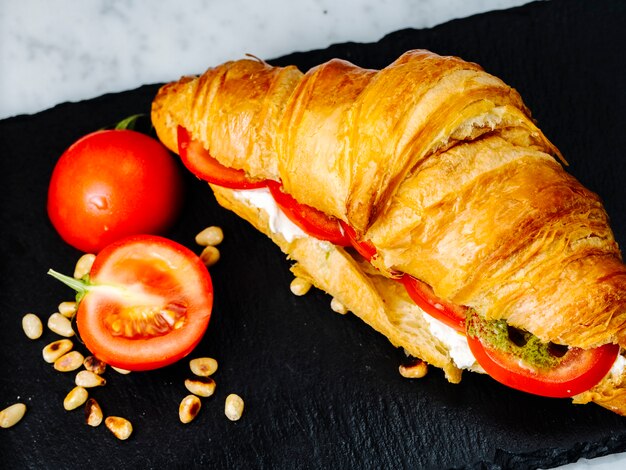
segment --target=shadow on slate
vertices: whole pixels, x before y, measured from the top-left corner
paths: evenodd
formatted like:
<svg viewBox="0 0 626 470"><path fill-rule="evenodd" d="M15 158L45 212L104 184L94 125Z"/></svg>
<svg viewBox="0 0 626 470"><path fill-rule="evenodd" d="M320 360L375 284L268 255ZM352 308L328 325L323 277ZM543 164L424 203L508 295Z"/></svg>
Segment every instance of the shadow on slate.
<svg viewBox="0 0 626 470"><path fill-rule="evenodd" d="M41 358L41 347L56 338L49 332L35 342L21 334L20 317L30 310L45 318L72 293L45 275L48 268L70 273L80 253L61 242L45 216L46 187L56 159L77 137L135 113L147 113L158 84L81 102L64 104L38 114L0 120L1 173L2 182L1 223L0 407L22 400L29 407L26 417L14 428L1 433L0 458L6 468L117 468L124 467L299 468L543 468L626 450L626 420L595 405L573 406L566 400L544 399L509 390L484 376L466 374L461 385L449 385L438 370L419 381L402 380L396 370L404 355L353 315L338 316L329 309L330 298L317 290L300 299L289 292L289 263L272 243L241 220L218 206L206 185L187 174L187 204L170 237L192 248L195 234L210 223L224 227L221 261L211 271L215 288L215 306L209 331L193 355L211 355L219 360L216 395L204 401L198 418L189 425L181 425L177 415L178 403L187 393L182 382L189 374L186 361L158 371L123 376L107 371L108 386L91 392L107 414L130 418L136 430L129 441L119 442L103 427L86 427L82 411L64 412L61 401L72 387L73 375L56 373ZM626 4L618 1L553 1L453 21L432 29L396 31L373 44L345 43L317 51L297 53L270 61L275 64L297 64L303 71L335 56L366 67L383 67L409 48L424 48L473 60L520 91L541 127L570 161L569 171L604 198L620 246L626 246L626 217L623 212L626 138L624 110L626 70L620 54L625 41ZM233 391L245 399L246 409L240 422L232 423L223 416L223 399Z"/></svg>

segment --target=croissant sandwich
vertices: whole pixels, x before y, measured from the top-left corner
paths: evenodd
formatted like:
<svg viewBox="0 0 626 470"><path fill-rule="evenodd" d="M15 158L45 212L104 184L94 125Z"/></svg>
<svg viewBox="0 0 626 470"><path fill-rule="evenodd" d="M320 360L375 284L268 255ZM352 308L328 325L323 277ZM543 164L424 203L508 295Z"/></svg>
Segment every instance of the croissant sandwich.
<svg viewBox="0 0 626 470"><path fill-rule="evenodd" d="M192 173L209 182L219 204L238 214L273 240L294 262L292 272L327 293L415 359L442 369L450 382L459 383L463 369L484 373L515 389L551 397L572 397L575 403L594 402L625 416L626 410L626 270L600 198L562 169L566 162L555 147L536 126L518 93L474 63L413 49L380 71L364 69L342 60L332 60L303 73L294 67L273 67L258 59L233 61L163 86L153 101L152 120L161 141L180 156Z"/></svg>

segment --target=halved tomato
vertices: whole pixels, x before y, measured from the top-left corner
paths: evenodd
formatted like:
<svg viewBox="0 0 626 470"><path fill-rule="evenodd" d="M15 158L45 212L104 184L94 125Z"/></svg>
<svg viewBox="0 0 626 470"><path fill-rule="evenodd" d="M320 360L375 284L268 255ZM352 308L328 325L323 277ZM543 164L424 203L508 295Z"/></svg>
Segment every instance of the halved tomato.
<svg viewBox="0 0 626 470"><path fill-rule="evenodd" d="M97 256L90 272L88 281L70 278L51 271L50 274L79 292L79 303L76 319L79 334L85 345L96 357L110 365L130 370L147 370L162 367L173 363L190 353L201 339L207 327L212 310L213 290L210 275L199 257L186 248L172 241L156 236L140 235L121 240L104 248Z"/></svg>
<svg viewBox="0 0 626 470"><path fill-rule="evenodd" d="M557 365L548 369L535 367L522 361L519 357L485 345L479 338L468 335L467 339L471 351L478 362L490 376L499 382L512 388L529 393L549 397L570 397L588 390L599 382L608 373L616 359L619 352L619 345L609 344L597 348L586 350L575 348L568 348Z"/></svg>
<svg viewBox="0 0 626 470"><path fill-rule="evenodd" d="M344 232L347 236L351 244L357 252L367 260L371 262L372 258L376 255L377 251L374 245L368 240L359 240L355 230L348 224L342 221L340 223L342 228Z"/></svg>
<svg viewBox="0 0 626 470"><path fill-rule="evenodd" d="M350 241L342 229L337 219L329 216L315 208L304 204L300 204L297 200L287 193L283 192L281 183L272 180L268 180L267 185L276 202L290 220L308 234L318 239L328 241L336 245L343 246L350 246Z"/></svg>
<svg viewBox="0 0 626 470"><path fill-rule="evenodd" d="M467 308L443 300L435 295L432 288L427 284L405 273L399 280L404 285L407 292L411 298L420 308L433 317L460 332L465 334L465 323Z"/></svg>
<svg viewBox="0 0 626 470"><path fill-rule="evenodd" d="M178 126L177 133L179 154L186 168L190 170L197 177L210 183L225 187L232 189L250 189L261 188L267 186L265 180L250 180L243 170L230 168L223 165L213 157L209 153L200 142L191 139L189 132L183 126Z"/></svg>

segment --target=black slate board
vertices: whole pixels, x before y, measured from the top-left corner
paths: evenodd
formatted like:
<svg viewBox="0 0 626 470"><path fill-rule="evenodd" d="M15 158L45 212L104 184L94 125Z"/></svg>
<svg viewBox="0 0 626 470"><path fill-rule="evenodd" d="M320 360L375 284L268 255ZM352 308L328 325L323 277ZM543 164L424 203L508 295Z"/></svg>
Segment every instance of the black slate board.
<svg viewBox="0 0 626 470"><path fill-rule="evenodd" d="M461 385L449 385L437 370L418 382L402 379L396 370L404 355L353 315L339 316L329 309L329 297L317 290L300 299L289 292L289 264L276 246L239 219L217 206L207 186L187 176L187 203L177 226L167 235L193 248L193 236L210 223L222 226L226 234L220 262L212 270L216 299L211 326L194 354L215 356L219 361L216 395L203 401L201 413L193 423L182 426L177 417L178 402L187 394L182 382L189 375L186 361L159 371L123 376L107 371L108 385L92 392L107 413L129 417L136 429L130 441L118 442L103 426L93 429L83 424L82 411L64 412L61 401L72 386L73 375L58 374L41 359L41 348L56 337L48 331L35 343L25 338L20 328L21 315L31 310L46 319L60 301L70 298L68 290L45 275L49 267L70 273L79 253L61 241L45 217L46 186L56 159L77 137L135 113L148 111L156 84L79 103L65 104L32 116L20 116L0 121L1 180L0 407L21 400L29 406L26 417L13 429L0 432L0 460L4 468L152 468L205 466L214 468L528 468L556 466L577 460L626 450L626 419L594 405L574 406L567 400L544 399L509 390L486 377L467 373ZM604 198L619 243L626 247L625 170L626 129L623 48L625 42L626 4L618 1L559 1L555 0L451 22L428 30L406 30L393 33L374 44L342 43L320 51L298 53L272 61L276 64L294 63L304 70L332 57L342 57L366 67L382 67L409 48L427 48L442 54L453 54L478 63L519 90L544 131L569 159L571 172ZM240 422L232 423L223 416L223 401L230 391L245 397L246 410Z"/></svg>

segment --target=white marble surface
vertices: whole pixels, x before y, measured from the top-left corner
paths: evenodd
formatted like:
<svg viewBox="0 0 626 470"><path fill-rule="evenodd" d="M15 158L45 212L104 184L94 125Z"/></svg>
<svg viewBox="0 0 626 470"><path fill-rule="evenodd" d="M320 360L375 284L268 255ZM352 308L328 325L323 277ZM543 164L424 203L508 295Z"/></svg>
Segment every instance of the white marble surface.
<svg viewBox="0 0 626 470"><path fill-rule="evenodd" d="M59 0L0 0L0 119L19 114L34 113L66 101L77 101L98 96L104 93L131 89L144 84L168 81L187 73L198 73L209 65L250 53L263 58L273 58L292 52L326 47L331 44L345 41L372 42L393 31L408 27L423 28L486 11L525 5L529 0L335 0L166 0L162 1L136 0L99 0L81 1ZM626 467L626 453L572 464L561 468L606 470Z"/></svg>

